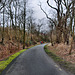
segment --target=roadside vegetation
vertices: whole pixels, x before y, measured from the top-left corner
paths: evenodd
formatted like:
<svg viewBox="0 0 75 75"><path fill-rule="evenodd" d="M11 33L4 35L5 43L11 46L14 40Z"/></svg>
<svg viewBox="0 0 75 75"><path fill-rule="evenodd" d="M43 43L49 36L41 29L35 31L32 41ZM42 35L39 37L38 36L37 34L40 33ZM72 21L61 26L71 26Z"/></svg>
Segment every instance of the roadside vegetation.
<svg viewBox="0 0 75 75"><path fill-rule="evenodd" d="M67 59L62 57L62 55L64 54L61 50L61 54L58 55L57 53L59 53L59 51L56 50L56 48L54 47L52 48L52 46L47 45L44 47L45 51L57 64L60 65L61 68L64 68L67 71L71 72L72 73L75 74L75 62L68 61L66 60ZM61 54L63 54L61 55ZM67 58L68 58L68 57ZM71 58L70 58L71 59ZM73 60L72 61L73 61Z"/></svg>
<svg viewBox="0 0 75 75"><path fill-rule="evenodd" d="M29 7L30 4L27 2L30 0L0 0L0 61L5 60L3 59L7 58L15 53L20 51L21 50L28 48L28 47L39 43L40 41L45 42L50 42L51 44L51 45L47 47L50 54L53 55L53 59L58 60L58 62L61 61L64 65L65 66L69 68L70 67L71 69L71 72L72 70L74 71L75 69L73 68L71 68L73 66L67 66L66 65L70 64L62 61L64 60L73 64L75 64L75 0L46 0L46 2L47 6L44 8L45 4L42 4L45 2L41 2L37 3L40 8L45 15L47 17L45 17L41 19L37 19L37 17L34 17L34 13L33 7ZM47 10L45 8L46 8L49 7ZM51 5L51 1L53 2ZM10 61L10 60L11 59L7 60ZM5 68L5 67L6 66L2 67ZM40 16L39 13L38 15ZM53 5L54 4L56 5ZM61 58L63 59L60 59Z"/></svg>
<svg viewBox="0 0 75 75"><path fill-rule="evenodd" d="M34 12L32 9L27 7L28 1L24 0L9 0L11 1L7 0L1 0L0 3L0 18L1 16L0 21L0 61L1 61L9 56L10 56L15 53L23 49L25 49L29 47L30 46L37 44L41 41L46 42L44 41L49 41L48 36L46 38L47 33L46 35L45 31L41 31L41 30L44 25L44 19L38 19L38 21L37 19L38 23L34 20L36 20L33 16Z"/></svg>
<svg viewBox="0 0 75 75"><path fill-rule="evenodd" d="M21 50L15 53L14 53L1 61L0 62L0 75L2 71L14 60L22 53L28 49L37 45L39 45L37 44L35 45L33 45L29 47L26 49Z"/></svg>
<svg viewBox="0 0 75 75"><path fill-rule="evenodd" d="M47 0L47 4L50 8L50 10L54 11L51 15L49 11L49 15L47 12L43 7L42 3L40 1L39 6L40 8L46 16L49 21L48 24L49 22L50 33L49 31L50 41L52 46L56 44L59 44L64 43L62 44L69 46L67 45L71 46L69 48L68 54L71 55L72 54L73 46L74 44L75 46L75 34L74 36L75 32L75 0L55 0L51 1L56 5L55 6L50 3L52 2L49 0ZM52 15L52 17L49 16Z"/></svg>
<svg viewBox="0 0 75 75"><path fill-rule="evenodd" d="M48 44L46 51L48 54L49 55L57 62L68 70L74 73L75 75L75 0L52 0L52 1L55 5L52 4L50 0L45 1L47 2L47 5L51 8L49 9L55 12L51 12L53 13L51 14L50 13L50 11L48 15L48 13L44 8L41 1L39 4L39 6L42 11L46 16L49 21L48 23L49 23L50 32L49 33L50 40L50 44ZM50 16L50 15L52 15L52 17Z"/></svg>
<svg viewBox="0 0 75 75"><path fill-rule="evenodd" d="M0 61L0 75L1 73L12 61L18 56L25 51L27 50L25 49L23 50L22 50L12 55L7 58L6 58L2 61Z"/></svg>

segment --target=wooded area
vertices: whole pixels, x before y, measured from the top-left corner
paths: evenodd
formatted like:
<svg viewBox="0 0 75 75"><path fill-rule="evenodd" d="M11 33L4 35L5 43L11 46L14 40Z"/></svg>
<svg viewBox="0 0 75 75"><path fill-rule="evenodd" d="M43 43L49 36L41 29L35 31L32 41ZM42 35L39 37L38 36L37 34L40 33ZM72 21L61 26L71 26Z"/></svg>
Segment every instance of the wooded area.
<svg viewBox="0 0 75 75"><path fill-rule="evenodd" d="M42 30L41 32L41 28L43 25L43 18L42 20L38 20L40 23L39 24L35 22L35 18L33 17L34 11L30 8L27 9L27 1L25 0L4 0L0 1L0 19L1 17L0 21L1 19L0 24L0 59L4 57L20 50L23 49L27 48L28 46L37 44L37 42L44 41L42 42L49 41L47 38L46 33L45 34Z"/></svg>
<svg viewBox="0 0 75 75"><path fill-rule="evenodd" d="M47 0L47 3L49 7L56 11L55 15L56 13L56 16L52 17L52 18L48 16L48 15L44 9L43 10L42 3L39 4L39 5L41 9L45 14L48 19L49 19L50 25L49 24L50 30L50 40L52 44L52 45L56 43L59 44L59 43L63 43L71 46L69 52L70 55L72 51L72 45L74 44L75 46L75 34L74 36L75 30L74 32L75 28L74 30L75 26L75 0L53 0L55 3L56 7L55 7L50 4L50 0Z"/></svg>
<svg viewBox="0 0 75 75"><path fill-rule="evenodd" d="M33 17L34 11L30 8L27 9L27 1L25 0L2 0L2 1L0 0L0 13L1 17L0 28L0 58L2 58L7 55L11 55L10 54L15 52L19 50L27 48L28 46L38 44L36 43L41 41L46 42L51 42L52 46L55 44L58 44L63 43L71 46L70 47L70 48L68 53L71 54L73 45L75 45L75 34L74 36L75 30L74 32L75 24L75 0L52 0L54 1L56 5L55 7L50 4L50 0L47 0L47 3L50 8L56 12L51 15L55 14L56 15L52 17L52 18L48 16L48 15L44 9L43 9L41 1L39 4L40 8L44 13L46 16L48 20L48 22L47 23L50 29L49 32L43 31L41 31L42 27L43 25L44 27L44 19L38 20L39 23L37 23L35 22L35 18Z"/></svg>

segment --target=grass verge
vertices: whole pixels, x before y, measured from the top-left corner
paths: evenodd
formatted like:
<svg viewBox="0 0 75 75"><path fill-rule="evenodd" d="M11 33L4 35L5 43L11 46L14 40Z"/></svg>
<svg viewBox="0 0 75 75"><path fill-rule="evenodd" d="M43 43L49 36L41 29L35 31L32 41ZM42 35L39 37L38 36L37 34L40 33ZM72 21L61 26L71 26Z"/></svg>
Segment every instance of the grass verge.
<svg viewBox="0 0 75 75"><path fill-rule="evenodd" d="M44 48L46 53L59 65L67 71L68 71L74 74L75 75L75 65L71 63L66 61L59 57L51 51L49 49L48 51L47 44Z"/></svg>
<svg viewBox="0 0 75 75"><path fill-rule="evenodd" d="M13 59L14 59L18 56L25 51L27 50L25 49L23 50L22 50L10 56L2 61L0 61L0 75L1 73L7 66L7 65L11 63Z"/></svg>
<svg viewBox="0 0 75 75"><path fill-rule="evenodd" d="M2 71L12 62L12 60L14 60L18 56L25 51L30 48L34 47L34 46L31 46L26 49L22 50L8 57L8 58L4 59L3 61L0 61L0 75ZM38 44L37 44L38 45ZM36 45L35 46L36 46Z"/></svg>

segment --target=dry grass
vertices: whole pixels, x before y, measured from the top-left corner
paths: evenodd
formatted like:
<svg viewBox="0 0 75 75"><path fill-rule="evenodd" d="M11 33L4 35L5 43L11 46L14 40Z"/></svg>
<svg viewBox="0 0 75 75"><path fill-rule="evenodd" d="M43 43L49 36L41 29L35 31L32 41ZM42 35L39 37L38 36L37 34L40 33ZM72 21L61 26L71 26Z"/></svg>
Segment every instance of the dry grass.
<svg viewBox="0 0 75 75"><path fill-rule="evenodd" d="M75 49L73 47L72 52L72 54L70 56L69 53L70 45L65 45L62 43L60 44L56 44L53 46L48 46L49 50L50 50L60 57L67 61L73 63L71 64L75 64Z"/></svg>
<svg viewBox="0 0 75 75"><path fill-rule="evenodd" d="M0 43L0 60L4 60L2 59L6 58L11 55L19 51L20 50L22 50L22 45L20 43L20 48L18 49L17 45L16 45L9 43L4 44L6 45L1 45Z"/></svg>

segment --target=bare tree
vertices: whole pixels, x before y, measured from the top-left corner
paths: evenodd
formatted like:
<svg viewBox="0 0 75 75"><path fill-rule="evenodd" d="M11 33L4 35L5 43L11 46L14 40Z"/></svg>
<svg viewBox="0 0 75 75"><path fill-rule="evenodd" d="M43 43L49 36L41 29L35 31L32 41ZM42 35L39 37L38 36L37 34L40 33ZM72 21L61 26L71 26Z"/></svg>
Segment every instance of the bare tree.
<svg viewBox="0 0 75 75"><path fill-rule="evenodd" d="M74 33L75 21L75 7L74 9L75 4L73 0L72 7L72 16L73 18L71 19L74 19L73 31L74 32L70 34L72 34L71 42L71 46L69 52L70 55L72 51L72 47L73 41Z"/></svg>
<svg viewBox="0 0 75 75"><path fill-rule="evenodd" d="M25 30L26 18L26 1L24 1L24 20L23 27L24 25L23 33L24 31L23 40L23 49L25 49Z"/></svg>
<svg viewBox="0 0 75 75"><path fill-rule="evenodd" d="M63 30L63 29L68 30L66 29L67 25L67 20L69 16L70 12L70 7L71 9L72 2L70 2L67 0L68 1L64 0L65 1L59 0L52 0L56 3L57 7L53 7L50 3L49 1L51 0L47 0L47 3L50 8L54 9L57 13L57 23L55 22L54 21L52 18L50 18L46 12L45 10L44 12L44 10L41 5L42 4L39 5L41 9L45 14L48 19L52 22L53 22L56 28L56 43L60 43L61 42L61 38ZM63 4L66 9L65 17L64 15L63 17L64 12L63 11ZM65 36L68 36L66 35L67 33L63 36L66 38ZM64 26L62 23L64 22ZM63 19L64 17L64 20ZM66 28L63 28L64 27Z"/></svg>

